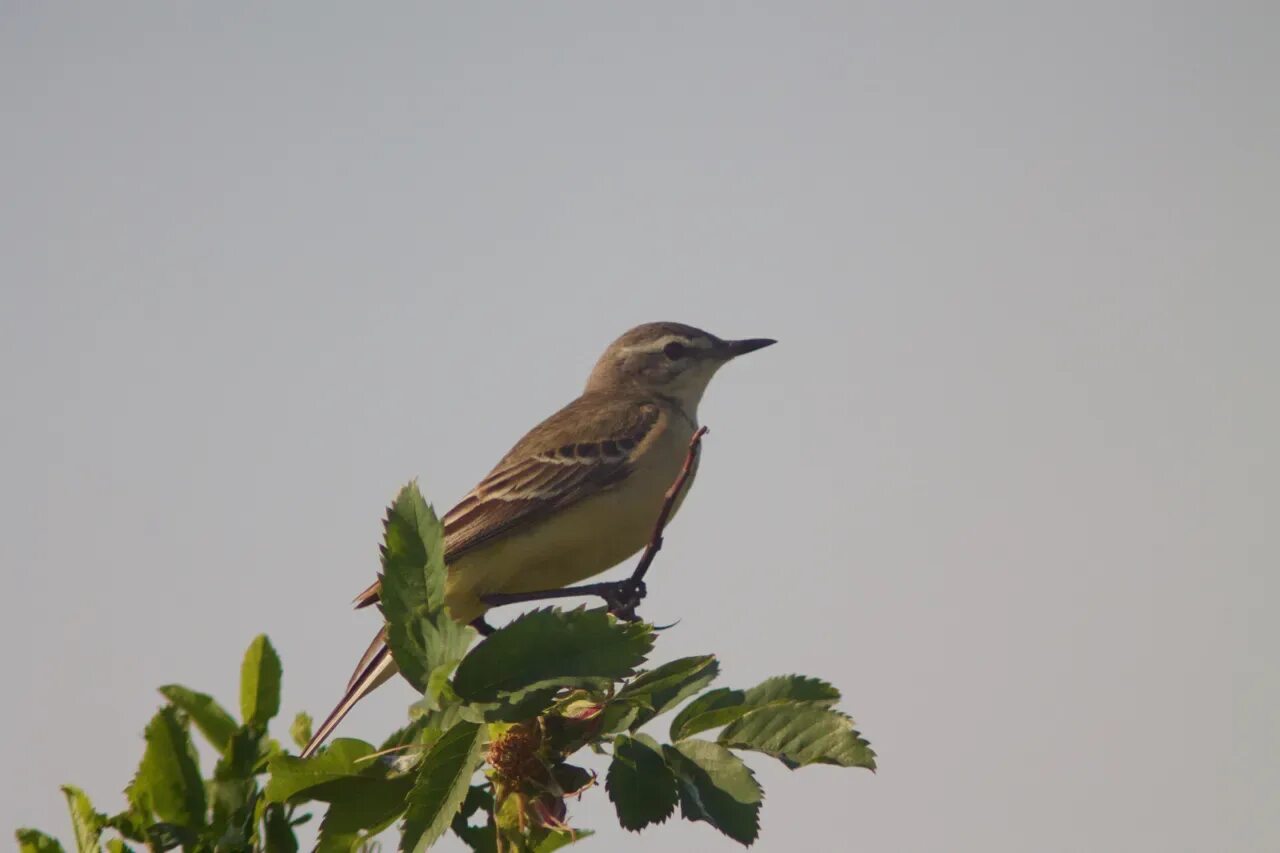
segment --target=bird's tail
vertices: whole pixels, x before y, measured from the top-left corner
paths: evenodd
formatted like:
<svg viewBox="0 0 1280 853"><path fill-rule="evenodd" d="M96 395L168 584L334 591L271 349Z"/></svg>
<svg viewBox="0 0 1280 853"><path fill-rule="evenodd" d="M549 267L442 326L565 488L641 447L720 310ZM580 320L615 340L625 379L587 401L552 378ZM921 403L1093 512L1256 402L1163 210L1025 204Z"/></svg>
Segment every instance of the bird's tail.
<svg viewBox="0 0 1280 853"><path fill-rule="evenodd" d="M300 754L302 758L310 757L321 745L358 701L396 674L397 668L386 642L386 632L384 627L374 638L355 669L342 698L321 724Z"/></svg>

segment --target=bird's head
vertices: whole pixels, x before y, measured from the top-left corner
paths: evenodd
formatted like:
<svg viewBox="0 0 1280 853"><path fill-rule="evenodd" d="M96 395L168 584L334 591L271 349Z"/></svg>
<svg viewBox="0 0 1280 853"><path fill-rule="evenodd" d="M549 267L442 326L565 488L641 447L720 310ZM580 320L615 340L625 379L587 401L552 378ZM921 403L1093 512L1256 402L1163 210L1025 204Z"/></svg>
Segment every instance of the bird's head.
<svg viewBox="0 0 1280 853"><path fill-rule="evenodd" d="M721 366L736 357L776 343L771 339L725 340L692 326L670 322L656 322L638 326L626 332L609 346L594 367L587 384L587 391L607 390L623 387L634 387L675 399L693 416L710 379Z"/></svg>

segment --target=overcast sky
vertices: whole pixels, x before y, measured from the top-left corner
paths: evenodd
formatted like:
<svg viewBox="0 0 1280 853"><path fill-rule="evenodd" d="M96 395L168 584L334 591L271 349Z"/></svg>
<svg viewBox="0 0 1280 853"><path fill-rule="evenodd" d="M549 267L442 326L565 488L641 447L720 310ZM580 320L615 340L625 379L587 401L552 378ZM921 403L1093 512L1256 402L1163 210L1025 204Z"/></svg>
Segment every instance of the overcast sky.
<svg viewBox="0 0 1280 853"><path fill-rule="evenodd" d="M660 657L719 652L726 686L793 671L831 679L881 758L879 773L753 761L766 790L761 851L1272 851L1280 848L1280 617L1278 318L1280 310L1280 13L1273 3L618 4L6 3L0 9L0 355L0 563L9 592L0 631L7 691L0 734L0 829L33 824L71 839L59 783L80 784L106 810L120 809L161 684L179 680L235 706L240 652L266 630L285 661L284 715L328 710L377 622L347 602L374 577L381 510L411 476L445 510L530 426L575 396L602 347L632 324L667 319L781 343L722 371L700 410L711 431L698 481L651 574L647 617L681 624L661 637ZM572 821L600 832L583 850L735 850L706 825L675 821L636 837L620 831L603 790L572 806ZM398 680L357 708L340 731L374 741L402 722L413 691Z"/></svg>

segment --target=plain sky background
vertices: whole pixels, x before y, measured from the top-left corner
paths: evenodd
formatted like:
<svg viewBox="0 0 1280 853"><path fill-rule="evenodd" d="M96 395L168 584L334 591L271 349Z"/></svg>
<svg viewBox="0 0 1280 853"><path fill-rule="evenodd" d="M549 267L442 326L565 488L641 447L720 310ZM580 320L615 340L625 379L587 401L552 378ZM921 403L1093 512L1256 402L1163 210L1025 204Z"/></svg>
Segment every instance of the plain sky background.
<svg viewBox="0 0 1280 853"><path fill-rule="evenodd" d="M1278 316L1280 309L1280 11L1274 3L871 4L483 4L7 3L0 4L0 437L0 562L6 587L0 828L34 824L70 839L59 783L82 785L103 809L119 809L161 684L179 680L235 706L239 656L254 634L267 630L285 661L284 714L325 712L377 622L347 604L374 576L382 507L413 476L442 510L464 493L529 426L575 396L600 349L632 324L665 318L782 343L722 371L701 408L710 434L699 479L652 573L646 616L680 625L661 638L661 657L717 651L727 686L793 670L832 679L880 757L880 773L753 761L766 790L761 851L1259 851L1280 849L1280 618ZM574 822L601 831L583 850L735 850L708 826L675 821L636 837L619 830L603 790L571 808ZM400 681L358 707L341 733L375 740L402 722L413 692Z"/></svg>

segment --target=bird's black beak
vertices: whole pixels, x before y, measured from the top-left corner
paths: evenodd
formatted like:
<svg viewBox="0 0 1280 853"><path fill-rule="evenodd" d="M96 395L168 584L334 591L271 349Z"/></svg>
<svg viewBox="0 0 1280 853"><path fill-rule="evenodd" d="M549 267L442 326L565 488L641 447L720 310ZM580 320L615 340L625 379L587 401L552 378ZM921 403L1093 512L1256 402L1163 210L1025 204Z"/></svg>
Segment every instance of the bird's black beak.
<svg viewBox="0 0 1280 853"><path fill-rule="evenodd" d="M776 340L764 338L755 338L751 339L735 340L726 342L730 357L735 357L758 350L776 343Z"/></svg>

